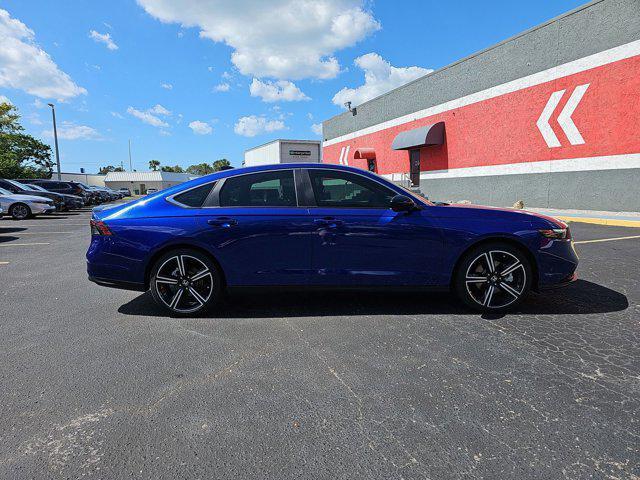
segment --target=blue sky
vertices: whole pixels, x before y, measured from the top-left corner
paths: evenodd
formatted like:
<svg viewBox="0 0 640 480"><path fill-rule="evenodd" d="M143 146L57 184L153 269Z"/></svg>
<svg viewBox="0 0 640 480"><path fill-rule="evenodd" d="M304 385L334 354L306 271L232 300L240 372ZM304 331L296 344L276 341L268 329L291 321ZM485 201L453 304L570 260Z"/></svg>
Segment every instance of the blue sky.
<svg viewBox="0 0 640 480"><path fill-rule="evenodd" d="M158 159L163 165L187 165L225 158L240 166L244 150L275 138L318 138L317 124L343 111L340 105L346 98L358 103L398 85L485 48L585 3L571 0L503 1L403 1L317 0L309 3L296 0L127 0L99 1L0 0L0 41L0 93L18 107L28 132L50 143L51 116L46 103L54 100L60 132L62 170L95 172L102 165L128 165L127 141L131 138L135 170L147 170L149 159Z"/></svg>

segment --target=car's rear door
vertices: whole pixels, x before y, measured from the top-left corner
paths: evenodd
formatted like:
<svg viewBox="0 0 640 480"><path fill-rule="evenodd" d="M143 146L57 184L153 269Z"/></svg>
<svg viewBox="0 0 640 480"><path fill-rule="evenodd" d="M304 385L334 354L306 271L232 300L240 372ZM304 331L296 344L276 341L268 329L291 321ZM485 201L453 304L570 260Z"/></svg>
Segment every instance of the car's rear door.
<svg viewBox="0 0 640 480"><path fill-rule="evenodd" d="M424 211L396 212L390 209L390 201L397 192L371 178L351 172L322 168L306 169L316 205L310 209L310 215L315 227L313 239L312 265L313 271L312 283L322 285L357 285L364 286L387 285L436 285L440 283L442 250L443 246L441 233Z"/></svg>
<svg viewBox="0 0 640 480"><path fill-rule="evenodd" d="M210 198L211 205L202 210L205 214L198 217L203 226L201 237L218 258L224 271L228 286L279 285L303 285L308 284L311 260L311 234L313 229L307 208L298 204L294 169L275 169L231 176L219 181Z"/></svg>

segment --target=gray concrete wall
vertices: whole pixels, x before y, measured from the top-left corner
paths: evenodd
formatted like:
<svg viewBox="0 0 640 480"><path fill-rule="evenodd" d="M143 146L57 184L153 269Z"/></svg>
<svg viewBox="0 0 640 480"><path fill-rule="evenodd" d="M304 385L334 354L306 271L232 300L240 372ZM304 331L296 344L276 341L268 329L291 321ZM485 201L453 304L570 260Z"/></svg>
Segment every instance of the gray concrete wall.
<svg viewBox="0 0 640 480"><path fill-rule="evenodd" d="M432 201L456 202L468 200L476 204L509 207L519 200L523 200L526 207L615 211L640 211L640 169L567 172L544 174L533 174L467 177L444 179L421 180L420 191Z"/></svg>
<svg viewBox="0 0 640 480"><path fill-rule="evenodd" d="M636 40L640 37L640 0L597 0L494 46L450 65L368 102L357 106L357 115L346 112L323 122L323 139L329 140L395 118L437 105L571 61Z"/></svg>

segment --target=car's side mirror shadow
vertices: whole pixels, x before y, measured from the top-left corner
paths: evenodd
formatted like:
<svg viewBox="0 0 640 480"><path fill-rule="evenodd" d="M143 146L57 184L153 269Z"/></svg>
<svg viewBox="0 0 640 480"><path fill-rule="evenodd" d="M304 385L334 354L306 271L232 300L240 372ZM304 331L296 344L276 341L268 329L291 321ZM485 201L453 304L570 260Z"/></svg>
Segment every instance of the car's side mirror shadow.
<svg viewBox="0 0 640 480"><path fill-rule="evenodd" d="M404 195L395 195L391 200L390 207L393 211L398 212L410 212L414 210L418 210L419 208L415 202L409 197Z"/></svg>

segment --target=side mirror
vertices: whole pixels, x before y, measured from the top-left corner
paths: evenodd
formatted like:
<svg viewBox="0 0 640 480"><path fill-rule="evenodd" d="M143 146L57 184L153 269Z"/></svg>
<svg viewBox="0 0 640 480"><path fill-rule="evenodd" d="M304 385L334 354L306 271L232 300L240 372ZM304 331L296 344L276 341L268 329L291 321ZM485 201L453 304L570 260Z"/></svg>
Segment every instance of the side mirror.
<svg viewBox="0 0 640 480"><path fill-rule="evenodd" d="M416 204L410 197L403 195L395 195L391 200L390 206L393 211L398 212L404 211L408 212L419 209Z"/></svg>

